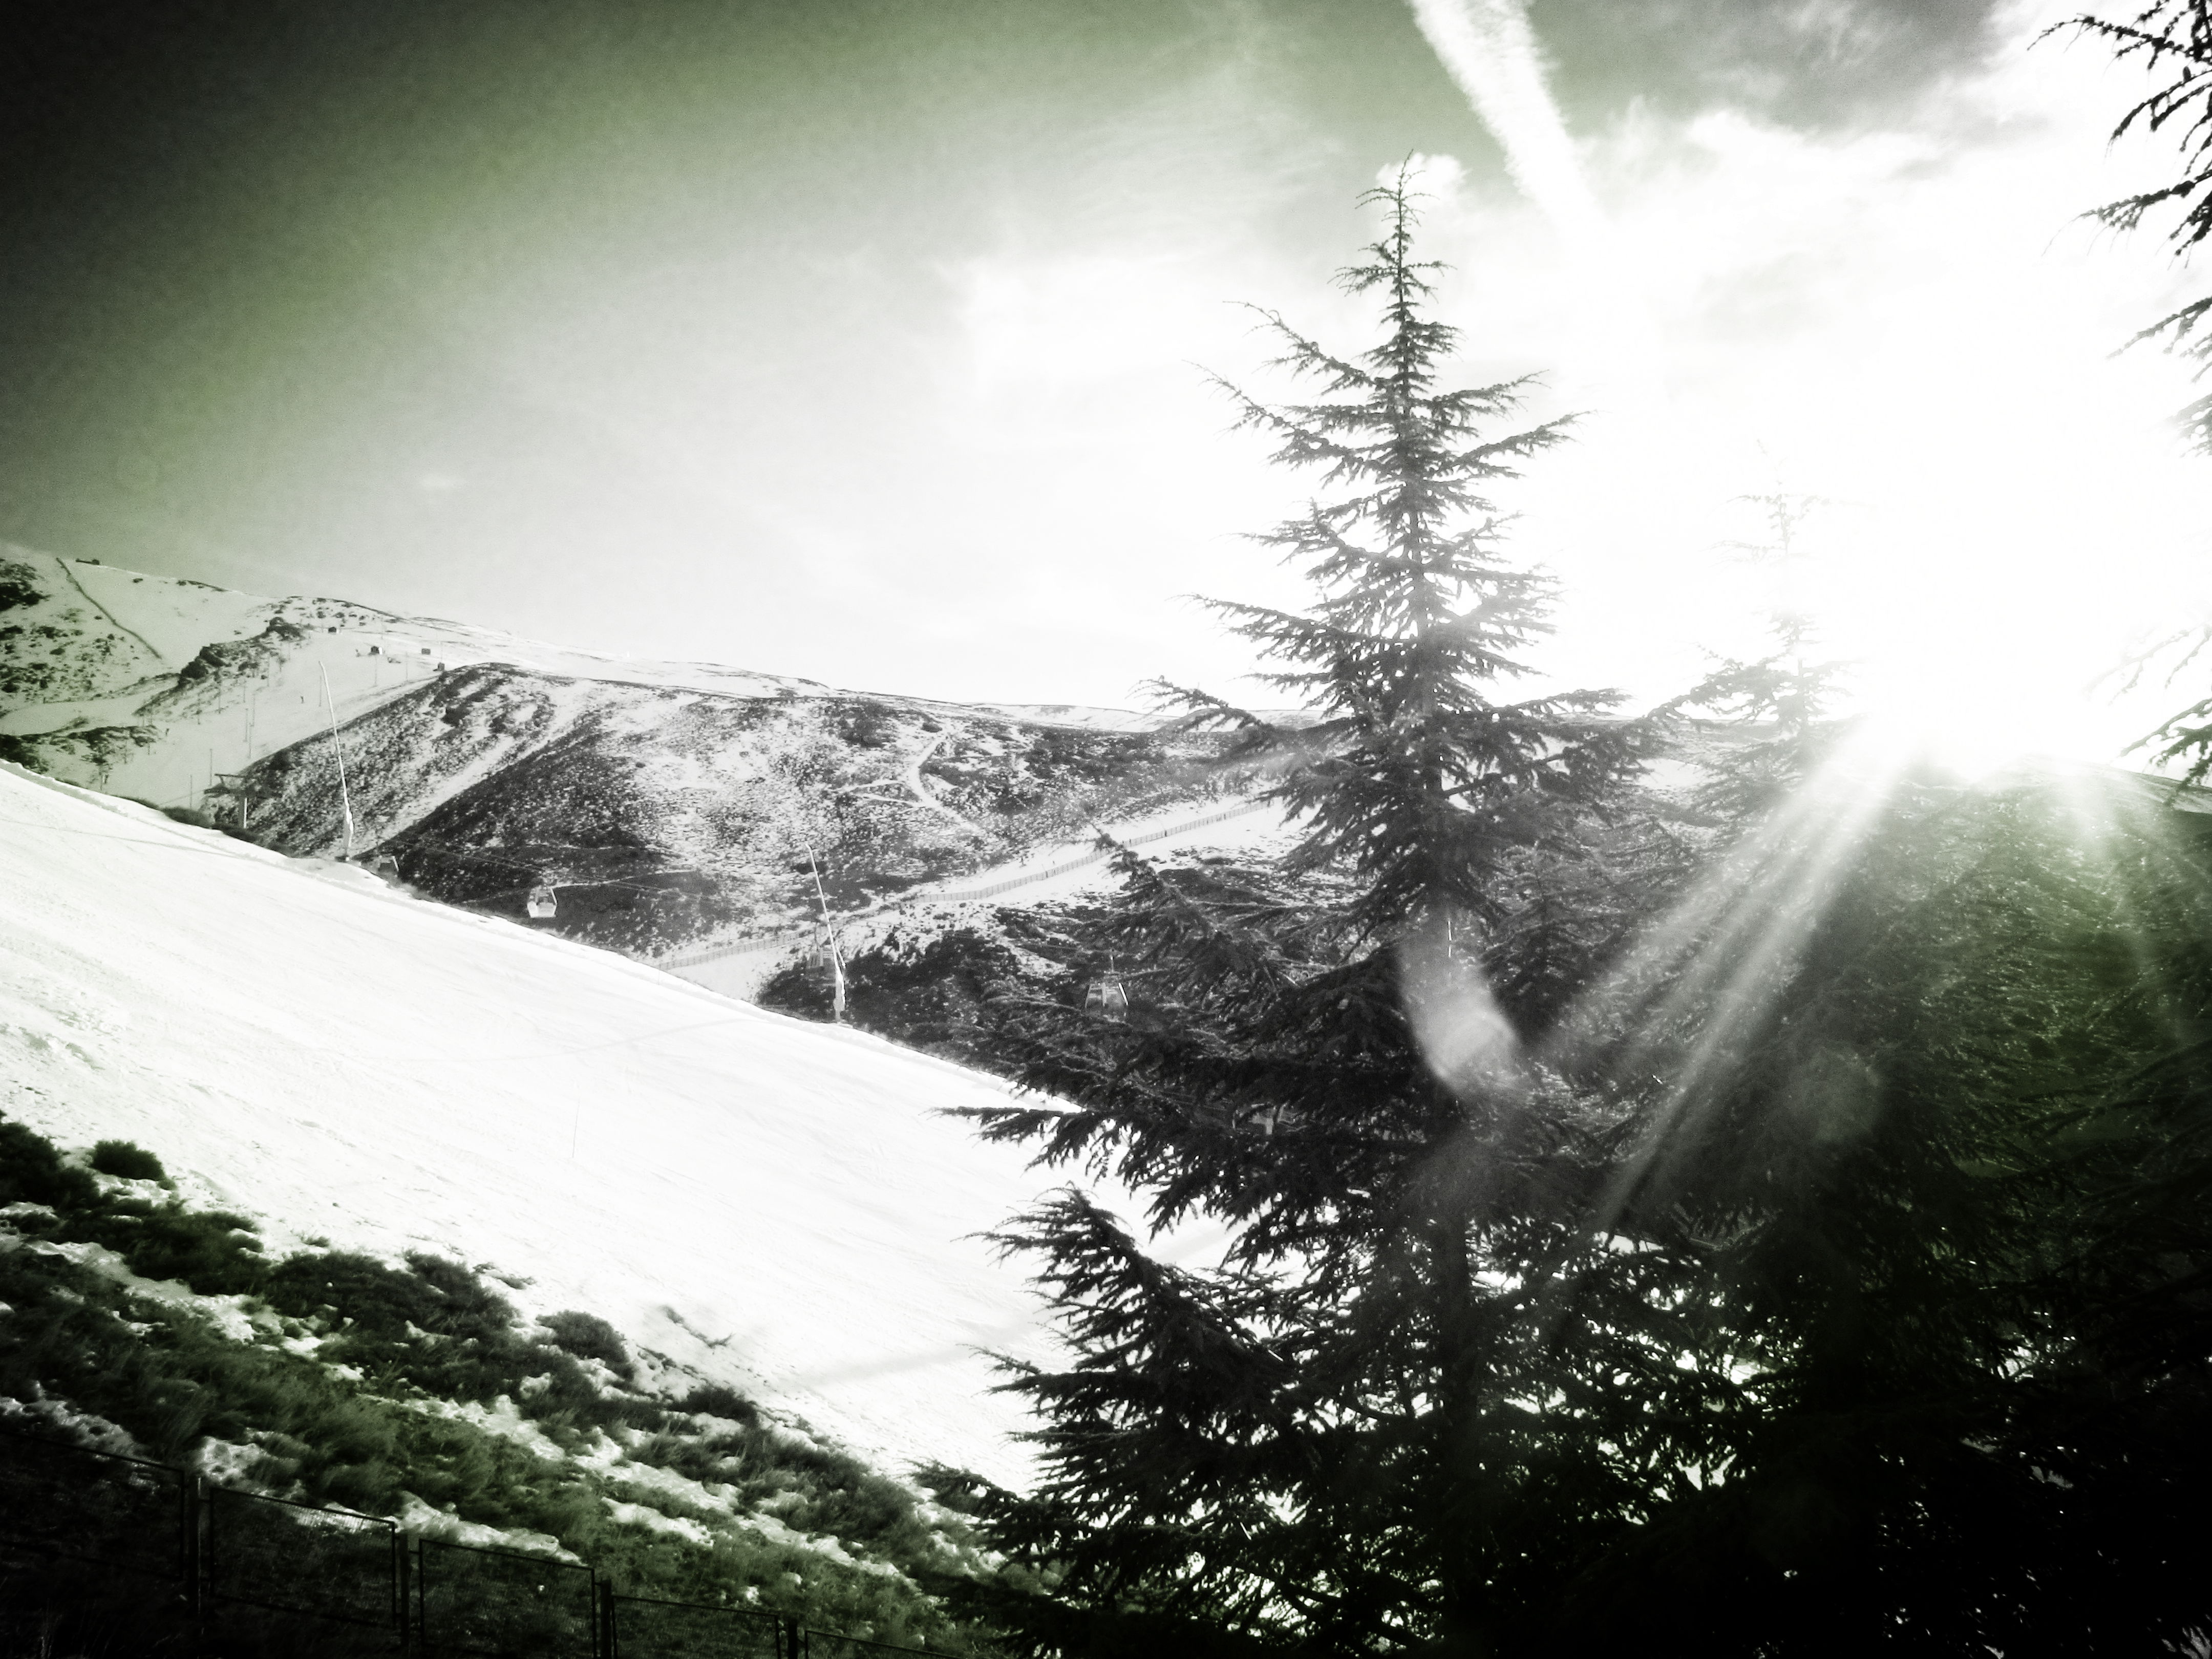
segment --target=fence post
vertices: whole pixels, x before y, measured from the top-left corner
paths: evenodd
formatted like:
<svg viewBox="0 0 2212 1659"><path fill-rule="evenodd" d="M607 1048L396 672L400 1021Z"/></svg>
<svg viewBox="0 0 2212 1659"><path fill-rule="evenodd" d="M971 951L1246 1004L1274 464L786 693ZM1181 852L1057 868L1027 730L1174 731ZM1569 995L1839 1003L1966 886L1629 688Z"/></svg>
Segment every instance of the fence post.
<svg viewBox="0 0 2212 1659"><path fill-rule="evenodd" d="M411 1616L412 1563L410 1549L411 1540L406 1533L395 1528L393 1534L394 1565L393 1571L398 1632L402 1659L412 1659L415 1653L414 1621Z"/></svg>
<svg viewBox="0 0 2212 1659"><path fill-rule="evenodd" d="M599 1632L596 1650L598 1659L618 1659L618 1643L614 1589L611 1581L602 1581L596 1583Z"/></svg>
<svg viewBox="0 0 2212 1659"><path fill-rule="evenodd" d="M197 1622L205 1612L204 1585L207 1567L206 1534L208 1519L206 1495L201 1476L179 1473L181 1546L185 1601L188 1615Z"/></svg>
<svg viewBox="0 0 2212 1659"><path fill-rule="evenodd" d="M781 1619L779 1622L777 1649L779 1659L805 1659L806 1650L805 1633L796 1616Z"/></svg>

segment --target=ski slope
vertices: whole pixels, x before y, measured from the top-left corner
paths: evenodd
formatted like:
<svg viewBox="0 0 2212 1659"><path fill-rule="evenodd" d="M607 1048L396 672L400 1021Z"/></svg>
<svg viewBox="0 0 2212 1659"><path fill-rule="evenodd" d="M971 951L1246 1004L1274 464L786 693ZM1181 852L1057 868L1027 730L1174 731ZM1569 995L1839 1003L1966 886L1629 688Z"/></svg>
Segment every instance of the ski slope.
<svg viewBox="0 0 2212 1659"><path fill-rule="evenodd" d="M287 858L0 763L0 1109L70 1146L125 1137L158 1152L189 1200L263 1218L273 1250L314 1238L380 1253L432 1249L531 1281L515 1294L526 1314L574 1306L607 1316L637 1345L736 1387L891 1465L934 1458L1018 1484L1027 1460L1009 1436L1024 1425L975 1346L1041 1357L1049 1347L1021 1273L975 1239L1054 1182L939 1112L1005 1100L999 1082L863 1035L767 1014L625 959L507 922L413 901L352 866Z"/></svg>

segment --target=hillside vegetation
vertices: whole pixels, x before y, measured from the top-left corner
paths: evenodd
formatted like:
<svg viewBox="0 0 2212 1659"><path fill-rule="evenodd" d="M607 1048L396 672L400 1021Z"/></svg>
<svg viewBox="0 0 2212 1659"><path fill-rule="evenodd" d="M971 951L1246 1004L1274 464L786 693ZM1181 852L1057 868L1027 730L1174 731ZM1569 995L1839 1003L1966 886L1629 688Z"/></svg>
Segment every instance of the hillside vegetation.
<svg viewBox="0 0 2212 1659"><path fill-rule="evenodd" d="M103 1143L87 1164L15 1121L0 1122L0 1412L9 1425L199 1468L235 1487L398 1517L412 1530L581 1556L626 1592L757 1607L877 1639L968 1650L927 1586L992 1571L957 1508L969 1481L944 1468L922 1474L951 1504L879 1471L722 1385L696 1385L657 1355L633 1352L605 1320L578 1310L524 1322L495 1278L452 1260L419 1251L396 1261L324 1248L271 1260L245 1218L181 1204L161 1181L100 1175L101 1164L158 1171L158 1158L125 1142Z"/></svg>

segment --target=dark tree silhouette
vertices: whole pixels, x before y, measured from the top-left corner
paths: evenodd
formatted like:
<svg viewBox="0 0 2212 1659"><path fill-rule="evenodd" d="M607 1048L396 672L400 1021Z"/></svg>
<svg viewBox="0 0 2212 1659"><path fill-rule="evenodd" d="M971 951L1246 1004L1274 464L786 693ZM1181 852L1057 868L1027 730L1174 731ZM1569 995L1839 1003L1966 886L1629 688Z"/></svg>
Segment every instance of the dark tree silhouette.
<svg viewBox="0 0 2212 1659"><path fill-rule="evenodd" d="M2112 20L2086 14L2045 32L2085 33L2110 44L2118 61L2138 61L2161 82L2126 111L2112 133L2115 141L2138 129L2154 135L2170 134L2180 155L2181 173L2166 184L2094 209L2091 217L2115 229L2131 232L2160 214L2172 215L2166 235L2179 256L2186 258L2212 234L2212 0L2156 0L2130 17ZM2160 764L2181 763L2185 784L2200 784L2212 773L2212 696L2180 709L2131 746ZM2205 327L2212 295L2192 301L2142 330L2128 344L2155 341L2195 362L2199 374L2212 368L2212 331ZM2159 672L2169 685L2212 645L2212 623L2181 629L2141 652L2129 665L2129 687ZM2212 455L2212 394L2194 400L2179 412L2179 420L2196 449Z"/></svg>
<svg viewBox="0 0 2212 1659"><path fill-rule="evenodd" d="M1723 659L1701 684L1680 701L1685 706L1706 708L1735 720L1765 727L1765 734L1712 757L1710 779L1698 793L1698 805L1723 823L1741 830L1774 808L1807 779L1833 729L1829 713L1835 684L1848 673L1847 663L1815 657L1820 632L1811 614L1786 602L1766 618L1771 650L1752 661ZM1817 496L1778 491L1739 499L1759 510L1765 521L1766 540L1728 544L1748 558L1789 573L1803 561L1798 530L1825 502Z"/></svg>
<svg viewBox="0 0 2212 1659"><path fill-rule="evenodd" d="M1011 1386L1036 1406L1047 1480L1032 1498L994 1500L1000 1545L1058 1577L1058 1595L1006 1613L1036 1651L1411 1650L1433 1640L1474 1652L1560 1604L1559 1576L1611 1538L1659 1420L1703 1424L1708 1379L1680 1369L1658 1285L1667 1252L1613 1252L1578 1227L1604 1166L1583 1100L1522 1054L1618 941L1643 901L1632 786L1656 728L1610 716L1612 692L1499 696L1526 669L1520 651L1548 626L1549 585L1502 557L1489 488L1562 435L1559 422L1493 434L1524 395L1523 381L1449 390L1442 377L1457 335L1430 315L1431 264L1413 256L1414 198L1404 179L1364 199L1383 215L1382 237L1337 280L1381 301L1382 343L1357 359L1336 355L1268 313L1288 371L1318 386L1316 401L1274 406L1226 388L1284 465L1318 469L1335 494L1260 539L1303 563L1320 594L1306 614L1219 603L1227 621L1282 665L1270 682L1304 698L1312 723L1279 726L1200 692L1164 687L1191 718L1235 732L1230 764L1264 769L1302 837L1272 866L1164 869L1122 850L1123 895L1089 937L1096 963L1118 963L1132 1005L1120 1018L1034 998L1015 1006L1008 1042L1022 1079L1056 1100L986 1114L992 1135L1041 1140L1048 1159L1108 1171L1143 1195L1157 1224L1208 1218L1234 1230L1219 1272L1167 1266L1091 1199L1072 1189L1008 1225L1000 1243L1034 1256L1077 1356L1065 1370L1017 1368Z"/></svg>

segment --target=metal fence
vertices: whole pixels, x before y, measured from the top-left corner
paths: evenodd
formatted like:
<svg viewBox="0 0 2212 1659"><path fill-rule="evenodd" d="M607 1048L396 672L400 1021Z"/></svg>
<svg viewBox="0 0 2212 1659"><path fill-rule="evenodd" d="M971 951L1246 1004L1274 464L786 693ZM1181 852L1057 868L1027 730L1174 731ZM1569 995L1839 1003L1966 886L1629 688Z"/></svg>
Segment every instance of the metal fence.
<svg viewBox="0 0 2212 1659"><path fill-rule="evenodd" d="M0 1539L59 1558L98 1564L103 1570L134 1577L184 1582L198 1572L198 1528L192 1524L191 1479L175 1469L145 1460L67 1446L9 1433L0 1443Z"/></svg>
<svg viewBox="0 0 2212 1659"><path fill-rule="evenodd" d="M816 1654L833 1652L824 1634L795 1630L793 1622L752 1610L641 1596L619 1595L607 1593L602 1620L610 1635L609 1659L689 1659L692 1656L714 1656L715 1659L784 1659L787 1654L802 1653L813 1659Z"/></svg>
<svg viewBox="0 0 2212 1659"><path fill-rule="evenodd" d="M870 1655L926 1652L803 1626L798 1620L749 1608L619 1594L590 1566L544 1555L410 1535L389 1519L331 1507L303 1504L214 1485L185 1469L0 1429L0 1540L18 1555L80 1561L170 1593L195 1616L215 1619L225 1607L250 1607L345 1629L407 1659L867 1659Z"/></svg>
<svg viewBox="0 0 2212 1659"><path fill-rule="evenodd" d="M403 1614L404 1553L408 1542L392 1521L346 1510L314 1507L191 1480L186 1486L187 1526L196 1525L199 1582L186 1586L206 1601L240 1604L371 1629L398 1629Z"/></svg>
<svg viewBox="0 0 2212 1659"><path fill-rule="evenodd" d="M593 1659L603 1651L596 1628L599 1597L596 1578L591 1568L540 1555L424 1539L416 1540L411 1611L418 1639L442 1653L472 1656L578 1656L578 1659Z"/></svg>

